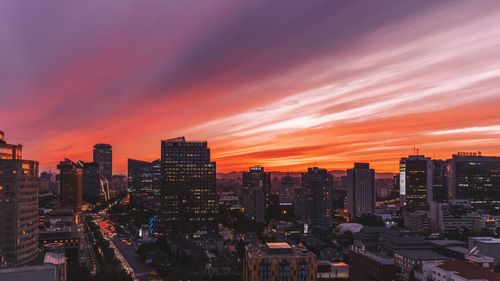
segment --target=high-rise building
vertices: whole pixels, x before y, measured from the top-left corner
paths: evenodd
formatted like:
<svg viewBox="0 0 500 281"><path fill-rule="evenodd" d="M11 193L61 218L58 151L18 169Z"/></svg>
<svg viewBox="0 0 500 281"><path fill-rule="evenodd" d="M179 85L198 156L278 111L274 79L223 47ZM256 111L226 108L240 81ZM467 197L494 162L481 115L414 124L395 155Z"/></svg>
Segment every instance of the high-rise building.
<svg viewBox="0 0 500 281"><path fill-rule="evenodd" d="M82 167L80 163L76 163L68 159L63 160L56 166L60 171L58 178L60 182L60 207L71 209L75 211L75 213L78 212L82 204L83 191L82 180Z"/></svg>
<svg viewBox="0 0 500 281"><path fill-rule="evenodd" d="M347 169L347 203L348 211L351 217L360 217L367 214L371 214L374 212L375 204L375 171L369 168L369 163L355 163L353 169Z"/></svg>
<svg viewBox="0 0 500 281"><path fill-rule="evenodd" d="M93 153L93 162L95 162L99 163L100 167L100 173L106 178L108 185L110 185L112 181L112 146L109 144L104 144L100 143L102 144L97 144L94 146Z"/></svg>
<svg viewBox="0 0 500 281"><path fill-rule="evenodd" d="M101 179L99 163L95 162L82 162L82 198L85 202L94 204L100 201L101 197L101 192L102 188L101 183Z"/></svg>
<svg viewBox="0 0 500 281"><path fill-rule="evenodd" d="M433 198L433 167L431 159L422 155L411 155L405 158L401 158L400 163L400 187L401 203L411 207L421 208L426 206L428 207Z"/></svg>
<svg viewBox="0 0 500 281"><path fill-rule="evenodd" d="M295 179L289 175L288 175L281 178L279 188L279 201L280 205L293 205L295 200L294 191L297 186Z"/></svg>
<svg viewBox="0 0 500 281"><path fill-rule="evenodd" d="M210 161L210 150L207 145L206 141L201 142L197 141L186 141L184 137L173 138L161 141L161 165L162 187L163 214L162 219L164 233L169 233L180 231L188 233L203 229L212 230L216 228L216 219L218 212L218 204L216 190L216 163Z"/></svg>
<svg viewBox="0 0 500 281"><path fill-rule="evenodd" d="M259 187L248 187L244 186L242 192L242 202L244 209L244 213L246 217L257 222L264 222L264 207L265 201L264 194L263 190Z"/></svg>
<svg viewBox="0 0 500 281"><path fill-rule="evenodd" d="M449 165L448 161L442 160L433 160L433 200L439 203L443 203L448 201L449 196L448 185L448 177L449 177L448 173Z"/></svg>
<svg viewBox="0 0 500 281"><path fill-rule="evenodd" d="M117 174L119 175L113 175L112 177L112 181L110 193L110 197L111 199L116 198L121 195L126 193L127 189L128 179L127 181L127 176L122 174Z"/></svg>
<svg viewBox="0 0 500 281"><path fill-rule="evenodd" d="M263 189L265 200L265 207L268 208L270 204L271 200L271 172L264 172L264 167L258 166L250 167L249 172L243 172L243 187L255 187Z"/></svg>
<svg viewBox="0 0 500 281"><path fill-rule="evenodd" d="M452 196L455 199L465 199L470 200L472 204L490 203L494 201L500 201L500 157L487 156L483 156L479 153L459 153L453 155L450 164L449 177Z"/></svg>
<svg viewBox="0 0 500 281"><path fill-rule="evenodd" d="M153 166L151 162L144 161L132 159L128 159L128 187L132 193L149 192L153 190Z"/></svg>
<svg viewBox="0 0 500 281"><path fill-rule="evenodd" d="M316 271L317 271L316 256L303 246L293 246L286 243L281 242L277 243L268 243L264 245L256 246L247 246L244 264L243 281L268 281L272 280L303 281L313 281L317 280Z"/></svg>
<svg viewBox="0 0 500 281"><path fill-rule="evenodd" d="M332 204L333 188L333 176L325 169L321 169L317 167L308 168L308 172L302 174L302 188L299 197L301 202L299 207L301 210L300 215L301 219L310 224L313 228L326 229L330 228L333 223L333 208Z"/></svg>
<svg viewBox="0 0 500 281"><path fill-rule="evenodd" d="M22 159L22 146L9 144L4 139L4 133L0 130L0 254L2 262L8 266L23 265L35 259L37 255L38 244L38 162L29 160Z"/></svg>

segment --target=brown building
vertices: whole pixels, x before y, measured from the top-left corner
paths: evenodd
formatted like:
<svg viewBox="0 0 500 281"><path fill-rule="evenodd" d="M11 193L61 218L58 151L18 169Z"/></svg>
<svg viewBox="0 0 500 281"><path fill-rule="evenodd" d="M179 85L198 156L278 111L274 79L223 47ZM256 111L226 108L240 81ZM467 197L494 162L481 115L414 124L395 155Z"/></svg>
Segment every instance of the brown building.
<svg viewBox="0 0 500 281"><path fill-rule="evenodd" d="M355 248L350 250L348 254L349 266L349 281L388 281L395 280L398 269L394 263L394 259L392 257L386 256L380 253L372 252L362 249Z"/></svg>
<svg viewBox="0 0 500 281"><path fill-rule="evenodd" d="M247 246L244 265L244 281L316 281L316 256L311 252L302 246L292 246L287 243L278 242L280 243L267 243L266 245L254 246Z"/></svg>
<svg viewBox="0 0 500 281"><path fill-rule="evenodd" d="M22 146L7 144L4 140L4 133L0 130L0 254L3 258L0 257L0 262L7 266L22 265L32 261L37 255L38 223L38 161L22 160Z"/></svg>
<svg viewBox="0 0 500 281"><path fill-rule="evenodd" d="M60 182L60 206L64 208L69 208L75 211L75 213L78 212L82 204L83 189L82 186L82 166L78 163L73 162L68 159L64 159L66 160L60 162L57 167L60 171L58 178Z"/></svg>

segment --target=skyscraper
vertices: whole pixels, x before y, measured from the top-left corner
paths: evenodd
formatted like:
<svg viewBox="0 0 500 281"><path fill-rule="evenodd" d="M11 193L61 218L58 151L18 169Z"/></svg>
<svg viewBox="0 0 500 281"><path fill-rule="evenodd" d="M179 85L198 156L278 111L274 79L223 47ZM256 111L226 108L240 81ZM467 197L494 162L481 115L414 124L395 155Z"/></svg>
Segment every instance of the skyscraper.
<svg viewBox="0 0 500 281"><path fill-rule="evenodd" d="M257 222L264 222L264 206L265 198L263 190L259 187L249 186L251 187L243 186L242 193L242 202L244 209L244 213L246 217Z"/></svg>
<svg viewBox="0 0 500 281"><path fill-rule="evenodd" d="M470 200L472 204L490 203L494 201L500 201L500 157L487 156L483 156L479 153L459 153L453 155L450 161L450 182L451 192L454 199L466 199Z"/></svg>
<svg viewBox="0 0 500 281"><path fill-rule="evenodd" d="M401 203L411 207L421 208L428 207L433 198L433 165L431 159L422 155L411 155L406 158L401 158L400 163L400 187Z"/></svg>
<svg viewBox="0 0 500 281"><path fill-rule="evenodd" d="M22 265L36 258L38 247L38 162L29 160L22 159L22 145L17 145L7 144L4 139L4 133L0 130L0 255L2 255L7 266Z"/></svg>
<svg viewBox="0 0 500 281"><path fill-rule="evenodd" d="M109 144L104 144L100 143L102 144L97 144L94 146L93 153L93 162L95 162L99 163L100 167L100 172L106 179L109 185L111 184L112 180L112 146Z"/></svg>
<svg viewBox="0 0 500 281"><path fill-rule="evenodd" d="M355 163L353 169L347 169L347 205L348 211L351 217L360 217L366 214L371 214L374 212L375 204L375 171L369 168L369 163Z"/></svg>
<svg viewBox="0 0 500 281"><path fill-rule="evenodd" d="M100 170L99 163L95 162L81 162L83 167L82 170L82 192L83 194L82 198L85 202L94 204L100 201L101 195L101 188L102 190L100 175Z"/></svg>
<svg viewBox="0 0 500 281"><path fill-rule="evenodd" d="M317 167L308 168L308 172L302 174L302 189L299 197L301 210L300 215L301 219L310 224L314 228L327 229L333 225L333 208L332 204L333 186L333 176L328 173L326 169L321 169Z"/></svg>
<svg viewBox="0 0 500 281"><path fill-rule="evenodd" d="M78 212L82 204L83 189L82 184L82 167L80 163L76 163L68 159L63 160L56 166L60 171L58 176L60 183L60 203L61 207L71 209L75 211L75 213Z"/></svg>
<svg viewBox="0 0 500 281"><path fill-rule="evenodd" d="M264 193L264 198L265 208L269 207L271 199L271 172L264 172L264 167L258 166L250 167L249 172L243 172L243 187L254 187L261 188Z"/></svg>
<svg viewBox="0 0 500 281"><path fill-rule="evenodd" d="M211 230L216 228L216 219L218 212L218 205L216 191L216 164L210 160L210 150L207 145L208 142L186 141L184 137L173 138L161 141L161 161L162 195L164 211L162 221L165 234L180 231L188 233L203 229Z"/></svg>
<svg viewBox="0 0 500 281"><path fill-rule="evenodd" d="M449 169L449 165L448 161L442 160L433 160L433 200L439 203L443 203L448 201L449 195L448 185L449 177L448 171Z"/></svg>

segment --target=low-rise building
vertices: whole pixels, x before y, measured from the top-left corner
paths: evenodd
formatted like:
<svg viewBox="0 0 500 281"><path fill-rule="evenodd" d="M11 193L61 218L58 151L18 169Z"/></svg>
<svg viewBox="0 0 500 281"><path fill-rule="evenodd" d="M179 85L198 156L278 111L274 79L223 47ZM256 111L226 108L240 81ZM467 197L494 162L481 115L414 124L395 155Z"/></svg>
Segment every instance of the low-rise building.
<svg viewBox="0 0 500 281"><path fill-rule="evenodd" d="M393 258L382 253L378 252L371 252L364 249L354 247L348 252L349 270L349 281L364 281L368 280L375 281L389 281L396 280L398 269L394 262Z"/></svg>
<svg viewBox="0 0 500 281"><path fill-rule="evenodd" d="M400 276L401 280L405 281L408 280L414 280L416 272L422 272L422 263L430 262L443 261L449 259L446 257L436 253L429 250L402 250L394 252L394 261L397 266L401 269Z"/></svg>
<svg viewBox="0 0 500 281"><path fill-rule="evenodd" d="M247 246L244 264L244 281L263 281L280 280L303 281L316 281L317 277L316 268L317 270L316 260L316 256L303 246L294 246L287 243L280 242L276 243L268 243L264 245L256 246Z"/></svg>
<svg viewBox="0 0 500 281"><path fill-rule="evenodd" d="M448 260L438 263L429 263L423 265L423 273L419 280L424 281L430 280L437 281L495 281L500 280L500 273L494 272L472 263L458 260Z"/></svg>
<svg viewBox="0 0 500 281"><path fill-rule="evenodd" d="M430 229L430 220L428 212L424 211L417 211L413 212L409 212L404 214L404 222L405 228L409 231L413 233L429 233Z"/></svg>
<svg viewBox="0 0 500 281"><path fill-rule="evenodd" d="M345 281L349 280L349 265L343 262L331 262L327 260L321 260L317 262L317 281Z"/></svg>
<svg viewBox="0 0 500 281"><path fill-rule="evenodd" d="M474 250L472 249L476 248L479 254L485 255L491 257L495 258L495 262L500 262L500 238L486 237L470 237L468 247L469 245L469 250Z"/></svg>

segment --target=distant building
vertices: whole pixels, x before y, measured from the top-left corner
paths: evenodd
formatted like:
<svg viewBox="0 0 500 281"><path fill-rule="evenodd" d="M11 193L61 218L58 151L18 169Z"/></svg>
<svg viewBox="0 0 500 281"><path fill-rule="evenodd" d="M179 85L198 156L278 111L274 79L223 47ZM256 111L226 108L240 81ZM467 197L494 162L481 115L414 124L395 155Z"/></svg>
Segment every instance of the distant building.
<svg viewBox="0 0 500 281"><path fill-rule="evenodd" d="M450 161L450 182L451 192L454 199L463 199L470 200L472 204L479 204L490 203L494 201L500 201L500 157L487 156L483 156L479 153L459 153L453 155Z"/></svg>
<svg viewBox="0 0 500 281"><path fill-rule="evenodd" d="M308 168L308 172L302 174L302 187L299 191L299 206L301 219L306 222L314 228L327 229L333 225L333 208L332 204L333 188L333 176L325 170L317 167Z"/></svg>
<svg viewBox="0 0 500 281"><path fill-rule="evenodd" d="M249 172L243 172L243 187L254 187L261 188L264 194L265 204L265 208L269 207L271 200L271 172L264 172L264 167L258 166L250 167Z"/></svg>
<svg viewBox="0 0 500 281"><path fill-rule="evenodd" d="M350 217L360 217L369 214L373 214L375 206L375 173L373 169L370 169L368 163L355 163L353 169L347 169L347 206Z"/></svg>
<svg viewBox="0 0 500 281"><path fill-rule="evenodd" d="M448 161L440 160L432 160L433 166L433 201L440 203L448 202L449 198L448 182L449 178L448 169L449 171L449 165Z"/></svg>
<svg viewBox="0 0 500 281"><path fill-rule="evenodd" d="M430 221L429 212L425 211L416 211L414 212L408 212L404 213L404 222L405 228L409 231L413 233L420 233L425 234L430 232Z"/></svg>
<svg viewBox="0 0 500 281"><path fill-rule="evenodd" d="M210 160L210 150L207 145L207 142L186 141L184 137L175 138L161 141L161 171L162 185L163 215L164 233L170 233L178 231L187 232L194 232L201 229L212 230L216 228L216 220L218 212L218 203L216 191L216 163Z"/></svg>
<svg viewBox="0 0 500 281"><path fill-rule="evenodd" d="M82 198L84 202L90 203L94 204L100 201L101 197L101 189L102 189L99 163L95 162L81 162L83 166L82 169Z"/></svg>
<svg viewBox="0 0 500 281"><path fill-rule="evenodd" d="M38 223L38 162L29 160L22 159L22 146L9 144L4 139L4 133L0 130L0 261L9 266L23 265L33 260L37 255Z"/></svg>
<svg viewBox="0 0 500 281"><path fill-rule="evenodd" d="M82 184L82 168L81 164L73 162L68 159L63 160L56 166L60 171L58 178L60 182L60 188L61 192L60 197L60 206L64 208L69 208L75 211L75 213L79 211L82 204L83 189Z"/></svg>
<svg viewBox="0 0 500 281"><path fill-rule="evenodd" d="M247 246L244 264L243 281L261 281L282 280L305 281L317 281L317 273L316 256L311 252L302 246L292 246L287 243L269 243L259 246Z"/></svg>
<svg viewBox="0 0 500 281"><path fill-rule="evenodd" d="M110 193L110 198L112 199L126 193L127 189L128 179L127 181L127 176L122 174L117 174L119 175L113 175L112 178Z"/></svg>
<svg viewBox="0 0 500 281"><path fill-rule="evenodd" d="M411 155L405 158L401 158L400 163L400 187L401 203L411 208L422 208L429 205L433 198L433 166L431 158L426 157L422 155Z"/></svg>
<svg viewBox="0 0 500 281"><path fill-rule="evenodd" d="M279 201L280 205L294 205L295 201L294 190L297 185L294 178L288 175L281 178L279 188Z"/></svg>
<svg viewBox="0 0 500 281"><path fill-rule="evenodd" d="M465 229L472 230L474 225L474 221L480 217L474 210L469 201L465 200L453 200L448 203L439 203L435 202L431 204L430 216L431 231L447 234L455 230Z"/></svg>
<svg viewBox="0 0 500 281"><path fill-rule="evenodd" d="M93 154L93 162L95 162L99 163L100 170L101 174L105 177L109 185L112 181L112 146L109 144L101 144L103 143L94 145Z"/></svg>
<svg viewBox="0 0 500 281"><path fill-rule="evenodd" d="M150 162L132 159L128 159L128 179L127 188L131 196L131 202L135 205L140 205L148 209L157 210L157 211L161 209L161 164L160 160L157 160Z"/></svg>
<svg viewBox="0 0 500 281"><path fill-rule="evenodd" d="M242 192L242 202L244 210L244 213L246 217L257 222L264 222L265 197L264 192L261 187L249 186L251 187L244 186Z"/></svg>

